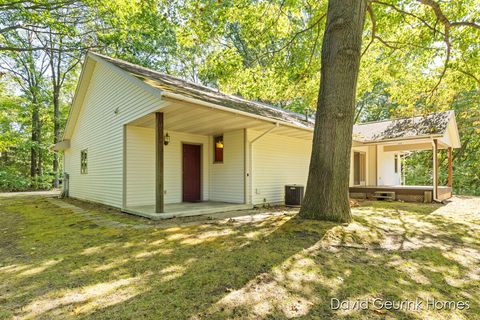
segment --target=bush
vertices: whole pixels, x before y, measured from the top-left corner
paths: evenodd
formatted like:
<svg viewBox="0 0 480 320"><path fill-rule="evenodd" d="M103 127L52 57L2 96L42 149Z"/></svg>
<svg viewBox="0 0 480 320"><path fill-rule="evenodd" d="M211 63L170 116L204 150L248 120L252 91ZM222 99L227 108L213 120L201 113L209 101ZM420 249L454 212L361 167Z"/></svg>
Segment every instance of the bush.
<svg viewBox="0 0 480 320"><path fill-rule="evenodd" d="M42 190L46 190L51 189L51 177L48 175L39 177L32 179L21 174L17 172L12 172L8 171L0 170L0 192L16 192L21 191Z"/></svg>

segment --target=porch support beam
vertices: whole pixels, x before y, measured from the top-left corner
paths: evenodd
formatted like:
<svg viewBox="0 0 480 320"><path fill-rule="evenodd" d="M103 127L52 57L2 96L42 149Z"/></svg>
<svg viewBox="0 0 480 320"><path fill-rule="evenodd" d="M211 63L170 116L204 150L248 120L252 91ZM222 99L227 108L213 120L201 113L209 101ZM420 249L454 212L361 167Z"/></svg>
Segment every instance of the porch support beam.
<svg viewBox="0 0 480 320"><path fill-rule="evenodd" d="M453 168L452 161L453 163L452 154L452 147L448 147L448 186L451 187L452 187L453 183Z"/></svg>
<svg viewBox="0 0 480 320"><path fill-rule="evenodd" d="M383 146L383 150L386 152L405 151L424 150L428 150L432 147L431 143L425 142L425 143L405 144L391 145L387 145Z"/></svg>
<svg viewBox="0 0 480 320"><path fill-rule="evenodd" d="M438 143L437 139L433 139L433 188L433 200L437 200L438 198L438 153Z"/></svg>
<svg viewBox="0 0 480 320"><path fill-rule="evenodd" d="M155 213L164 213L164 118L164 114L158 111L155 115L155 153L156 157L155 176Z"/></svg>

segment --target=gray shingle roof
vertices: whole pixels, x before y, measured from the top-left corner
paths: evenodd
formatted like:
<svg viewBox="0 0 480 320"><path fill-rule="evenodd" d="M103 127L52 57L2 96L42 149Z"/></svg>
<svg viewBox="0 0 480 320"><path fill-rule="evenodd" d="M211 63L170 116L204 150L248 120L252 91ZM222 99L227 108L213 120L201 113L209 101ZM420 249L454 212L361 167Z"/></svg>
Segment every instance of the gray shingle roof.
<svg viewBox="0 0 480 320"><path fill-rule="evenodd" d="M149 85L164 91L184 96L251 114L289 123L301 128L310 129L314 127L314 118L306 119L305 115L299 114L270 105L244 99L238 96L223 93L215 89L165 74L143 67L118 59L95 53L89 53L106 61L127 72ZM361 142L377 142L391 139L410 138L429 135L444 134L447 128L449 121L453 115L453 110L408 118L380 121L354 125L353 131L353 140Z"/></svg>
<svg viewBox="0 0 480 320"><path fill-rule="evenodd" d="M246 100L238 96L226 94L212 88L165 74L121 60L96 53L90 53L118 67L151 86L155 87L161 90L200 100L206 102L248 113L269 118L274 120L283 121L304 128L313 128L314 124L314 119L310 118L306 121L306 116L263 103Z"/></svg>
<svg viewBox="0 0 480 320"><path fill-rule="evenodd" d="M393 139L406 138L406 139L420 136L439 135L443 135L446 131L450 120L454 113L451 109L449 111L433 113L423 116L418 116L407 118L380 121L354 125L353 136L354 140L362 142L375 142Z"/></svg>

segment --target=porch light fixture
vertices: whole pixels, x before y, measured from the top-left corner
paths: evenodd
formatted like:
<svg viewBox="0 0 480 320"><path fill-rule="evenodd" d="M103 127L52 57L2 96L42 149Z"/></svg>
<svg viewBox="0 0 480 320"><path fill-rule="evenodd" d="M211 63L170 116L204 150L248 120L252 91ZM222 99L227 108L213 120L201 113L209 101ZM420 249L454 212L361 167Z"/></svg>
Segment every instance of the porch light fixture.
<svg viewBox="0 0 480 320"><path fill-rule="evenodd" d="M170 142L170 137L168 133L169 132L167 132L164 137L164 144L165 146L169 144Z"/></svg>

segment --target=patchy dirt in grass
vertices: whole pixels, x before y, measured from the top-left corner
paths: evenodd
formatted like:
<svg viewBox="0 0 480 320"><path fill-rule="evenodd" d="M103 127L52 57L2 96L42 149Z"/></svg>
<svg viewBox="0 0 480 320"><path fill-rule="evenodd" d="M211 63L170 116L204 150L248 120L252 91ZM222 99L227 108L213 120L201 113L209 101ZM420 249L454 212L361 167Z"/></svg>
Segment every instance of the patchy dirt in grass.
<svg viewBox="0 0 480 320"><path fill-rule="evenodd" d="M211 217L186 218L155 222L121 213L114 209L74 200L64 202L82 209L76 212L69 206L57 206L43 196L0 198L0 319L49 319L53 318L132 319L380 319L478 319L480 294L480 198L456 197L447 205L389 202L361 202L353 208L354 222L348 225L298 219L292 209L275 208L232 213ZM331 310L331 298L351 301L380 299L397 301L406 300L469 301L469 309L415 310L385 310L371 304L367 309Z"/></svg>

